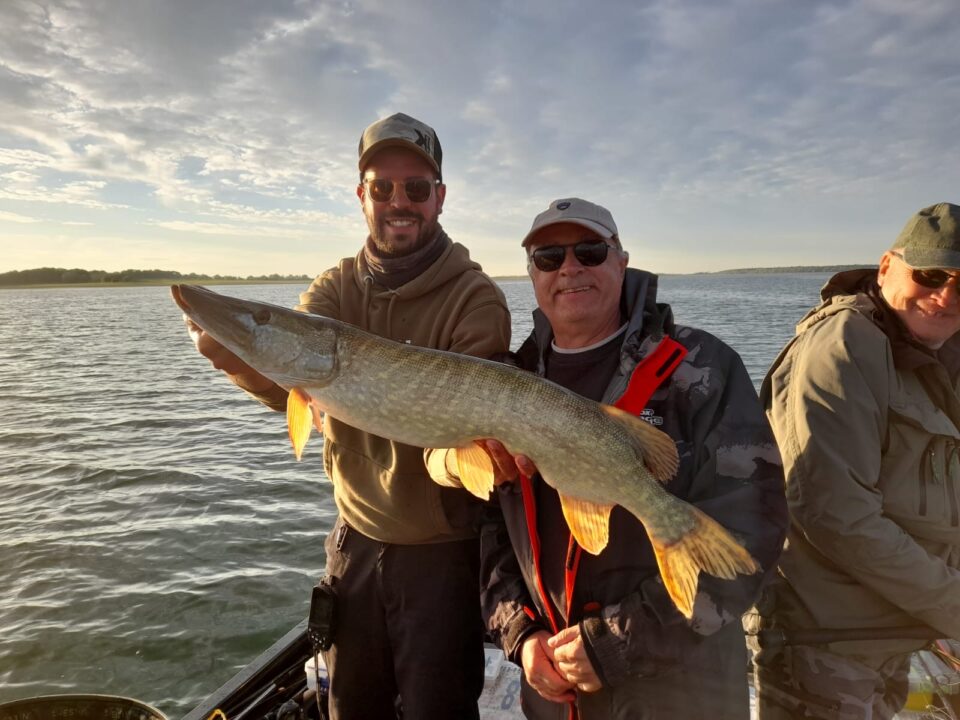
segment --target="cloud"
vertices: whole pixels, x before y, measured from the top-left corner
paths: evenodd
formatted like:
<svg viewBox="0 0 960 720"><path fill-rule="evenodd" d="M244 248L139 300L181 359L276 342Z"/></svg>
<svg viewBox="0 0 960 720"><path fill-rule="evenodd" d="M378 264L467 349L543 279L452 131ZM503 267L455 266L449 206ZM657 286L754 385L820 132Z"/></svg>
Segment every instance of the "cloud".
<svg viewBox="0 0 960 720"><path fill-rule="evenodd" d="M820 239L848 254L863 253L877 234L887 238L917 207L946 198L960 185L960 170L945 157L954 144L960 100L960 17L952 0L833 0L807 4L788 0L614 0L585 7L569 0L460 4L423 0L398 5L384 0L276 0L171 0L161 3L144 0L8 0L0 4L0 211L26 217L91 223L132 234L164 228L215 249L229 238L324 237L344 255L355 253L365 232L355 197L357 139L367 122L401 109L435 125L445 150L445 177L450 187L443 223L454 237L479 239L472 253L493 270L523 271L515 245L535 214L553 197L579 194L610 205L629 244L669 240L663 269L679 269L693 257L742 265L777 232L809 244L810 264L825 262ZM726 237L722 252L703 238Z"/></svg>
<svg viewBox="0 0 960 720"><path fill-rule="evenodd" d="M0 211L0 222L5 222L25 224L41 222L38 219L21 215L15 213Z"/></svg>

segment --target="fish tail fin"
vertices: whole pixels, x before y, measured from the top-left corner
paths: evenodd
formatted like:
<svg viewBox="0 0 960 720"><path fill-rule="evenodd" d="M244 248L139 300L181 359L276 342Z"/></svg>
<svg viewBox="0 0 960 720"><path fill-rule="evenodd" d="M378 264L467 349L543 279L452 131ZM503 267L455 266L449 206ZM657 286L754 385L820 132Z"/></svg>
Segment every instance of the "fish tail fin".
<svg viewBox="0 0 960 720"><path fill-rule="evenodd" d="M301 459L302 453L314 427L322 434L322 416L319 408L311 396L301 388L295 387L289 391L287 402L287 418L288 432L297 460Z"/></svg>
<svg viewBox="0 0 960 720"><path fill-rule="evenodd" d="M679 611L688 619L692 618L693 608L700 571L725 579L733 579L738 574L752 574L760 570L760 566L745 548L720 524L696 508L692 508L694 525L690 531L677 541L669 544L659 543L651 538L661 575L668 593Z"/></svg>
<svg viewBox="0 0 960 720"><path fill-rule="evenodd" d="M640 448L644 463L659 482L666 483L676 474L679 462L676 444L670 436L647 422L629 413L609 405L601 405L601 409L613 420L625 428L636 441Z"/></svg>

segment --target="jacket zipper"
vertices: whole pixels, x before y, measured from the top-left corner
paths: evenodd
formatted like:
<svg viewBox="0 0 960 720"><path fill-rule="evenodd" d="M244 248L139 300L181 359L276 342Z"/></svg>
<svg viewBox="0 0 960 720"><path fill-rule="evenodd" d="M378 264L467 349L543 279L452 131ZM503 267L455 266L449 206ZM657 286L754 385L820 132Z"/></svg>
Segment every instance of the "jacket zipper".
<svg viewBox="0 0 960 720"><path fill-rule="evenodd" d="M955 480L951 474L947 479L947 486L951 510L951 526L956 527L960 526L960 508L958 505L957 493L955 487Z"/></svg>
<svg viewBox="0 0 960 720"><path fill-rule="evenodd" d="M928 452L928 461L921 470L919 477L919 513L921 517L926 516L927 512L927 488L928 476L934 472L936 453L931 448Z"/></svg>
<svg viewBox="0 0 960 720"><path fill-rule="evenodd" d="M950 459L946 469L946 488L951 510L951 527L957 527L960 523L960 507L958 507L958 501L954 468L960 465L960 447L955 442L950 454Z"/></svg>

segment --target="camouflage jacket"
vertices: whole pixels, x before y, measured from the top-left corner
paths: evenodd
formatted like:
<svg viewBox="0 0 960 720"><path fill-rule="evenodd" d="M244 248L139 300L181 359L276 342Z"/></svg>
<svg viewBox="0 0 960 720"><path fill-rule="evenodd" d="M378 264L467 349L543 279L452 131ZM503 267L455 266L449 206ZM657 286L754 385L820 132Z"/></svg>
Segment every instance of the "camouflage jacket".
<svg viewBox="0 0 960 720"><path fill-rule="evenodd" d="M688 622L674 607L662 584L653 552L642 524L620 507L613 509L609 546L598 556L582 553L568 625L580 622L592 662L606 687L625 683L632 676L647 676L700 664L713 651L708 647L714 637L743 645L742 631L716 633L721 627L736 624L758 596L761 585L779 555L786 529L787 517L780 458L757 395L739 356L728 346L705 331L673 324L671 308L656 303L656 275L628 268L621 300L629 319L621 350L621 364L609 381L602 402L613 404L625 390L633 370L667 333L689 350L684 360L650 399L643 414L677 441L681 468L666 489L712 516L736 536L764 568L764 572L727 581L701 575L693 619ZM546 628L543 600L537 595L531 544L526 527L522 495L516 482L498 487L499 511L491 512L482 530L482 604L489 632L511 660L518 662L522 640L536 629ZM543 375L552 332L544 315L536 310L534 331L516 355L517 365ZM567 527L540 528L541 547L567 548ZM582 609L586 603L598 603L602 610L584 620ZM541 557L541 563L565 561L562 557ZM547 588L548 595L561 596L563 588Z"/></svg>

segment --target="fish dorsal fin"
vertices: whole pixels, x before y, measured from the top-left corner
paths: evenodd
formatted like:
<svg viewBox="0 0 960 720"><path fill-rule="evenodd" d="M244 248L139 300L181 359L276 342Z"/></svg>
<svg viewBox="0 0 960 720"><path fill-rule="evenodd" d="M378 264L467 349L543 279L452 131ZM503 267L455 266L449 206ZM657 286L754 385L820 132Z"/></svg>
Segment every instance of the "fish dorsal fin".
<svg viewBox="0 0 960 720"><path fill-rule="evenodd" d="M676 473L679 461L675 442L670 436L643 420L614 406L606 405L601 405L601 409L612 419L626 428L639 444L643 457L644 462L654 477L660 482L666 484Z"/></svg>
<svg viewBox="0 0 960 720"><path fill-rule="evenodd" d="M614 506L610 504L605 505L559 493L563 514L572 535L579 545L585 550L595 555L599 554L607 545L609 538L609 522L610 514Z"/></svg>
<svg viewBox="0 0 960 720"><path fill-rule="evenodd" d="M488 499L494 487L494 468L492 459L486 451L472 441L469 445L455 448L454 449L459 478L464 487L471 493L484 500Z"/></svg>
<svg viewBox="0 0 960 720"><path fill-rule="evenodd" d="M322 433L322 416L319 408L311 396L305 391L298 387L293 387L289 392L287 400L287 417L288 433L297 459L301 460L302 452L310 436L313 426Z"/></svg>

